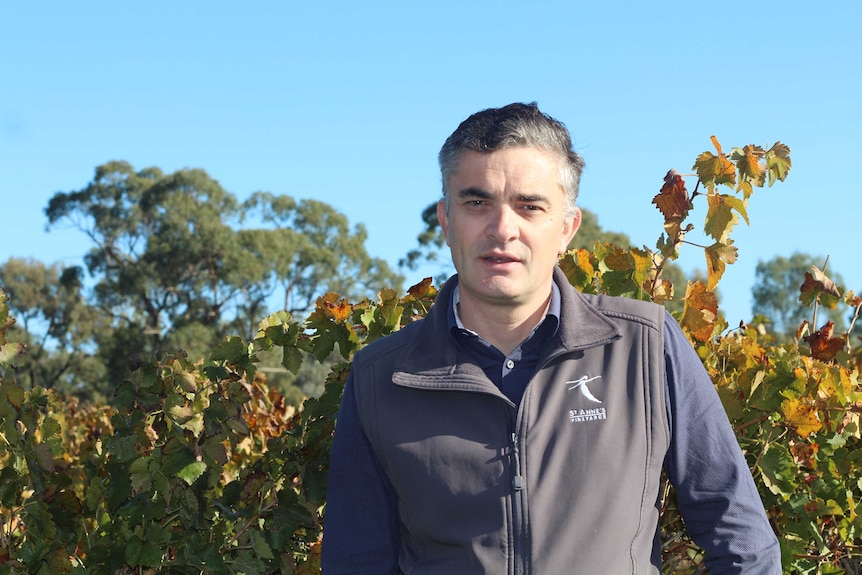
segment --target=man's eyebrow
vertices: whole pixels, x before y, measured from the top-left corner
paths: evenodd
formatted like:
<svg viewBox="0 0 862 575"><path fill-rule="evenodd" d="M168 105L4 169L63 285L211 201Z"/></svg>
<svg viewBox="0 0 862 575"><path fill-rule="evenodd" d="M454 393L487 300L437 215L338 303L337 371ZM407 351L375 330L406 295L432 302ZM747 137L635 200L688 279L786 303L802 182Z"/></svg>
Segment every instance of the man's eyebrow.
<svg viewBox="0 0 862 575"><path fill-rule="evenodd" d="M487 199L491 199L495 196L486 190L475 186L471 186L458 191L458 197L463 198ZM531 203L541 203L546 204L550 203L547 196L539 194L518 194L515 199L520 202Z"/></svg>
<svg viewBox="0 0 862 575"><path fill-rule="evenodd" d="M538 194L520 194L516 197L518 201L529 203L542 203L546 204L550 203L548 197L544 195Z"/></svg>
<svg viewBox="0 0 862 575"><path fill-rule="evenodd" d="M491 193L481 188L471 186L471 187L466 188L458 191L458 196L462 198L469 198L488 199L493 197Z"/></svg>

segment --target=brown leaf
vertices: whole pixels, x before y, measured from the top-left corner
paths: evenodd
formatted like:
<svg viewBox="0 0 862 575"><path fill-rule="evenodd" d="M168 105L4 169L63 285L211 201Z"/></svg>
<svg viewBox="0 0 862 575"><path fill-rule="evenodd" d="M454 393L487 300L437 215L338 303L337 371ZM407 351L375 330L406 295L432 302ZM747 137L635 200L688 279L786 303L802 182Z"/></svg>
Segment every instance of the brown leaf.
<svg viewBox="0 0 862 575"><path fill-rule="evenodd" d="M803 320L795 332L795 336L798 341L801 337L802 339L803 334L808 332L809 324L808 320Z"/></svg>
<svg viewBox="0 0 862 575"><path fill-rule="evenodd" d="M824 294L831 296L837 301L840 296L840 292L835 283L818 268L815 266L811 266L811 272L806 272L804 281L800 288L800 293L799 300L809 306L820 296ZM820 303L827 303L822 301Z"/></svg>
<svg viewBox="0 0 862 575"><path fill-rule="evenodd" d="M797 465L813 469L815 466L815 456L819 450L819 445L816 443L808 443L790 442L790 450ZM819 420L816 421L819 428Z"/></svg>
<svg viewBox="0 0 862 575"><path fill-rule="evenodd" d="M811 349L811 355L816 359L823 361L831 361L840 350L843 349L847 342L847 334L843 335L837 338L833 338L834 324L830 320L822 328L803 338L809 345Z"/></svg>
<svg viewBox="0 0 862 575"><path fill-rule="evenodd" d="M692 202L688 195L684 180L679 173L672 169L665 175L664 183L658 195L655 196L652 203L656 205L665 218L665 222L679 222L685 219L685 218L693 206Z"/></svg>
<svg viewBox="0 0 862 575"><path fill-rule="evenodd" d="M436 296L436 288L433 286L431 277L425 277L423 280L409 288L407 293L417 299L420 299L426 297L432 297Z"/></svg>
<svg viewBox="0 0 862 575"><path fill-rule="evenodd" d="M683 316L679 324L693 336L697 341L704 342L711 338L717 317L718 309L718 303L715 294L711 291L701 282L692 282L687 286Z"/></svg>

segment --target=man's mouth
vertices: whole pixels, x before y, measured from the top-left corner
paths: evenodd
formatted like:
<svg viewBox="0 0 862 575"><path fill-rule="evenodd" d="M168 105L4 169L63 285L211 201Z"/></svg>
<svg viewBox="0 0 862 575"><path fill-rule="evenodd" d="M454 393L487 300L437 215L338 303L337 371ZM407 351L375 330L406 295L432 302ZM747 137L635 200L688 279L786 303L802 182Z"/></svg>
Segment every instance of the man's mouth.
<svg viewBox="0 0 862 575"><path fill-rule="evenodd" d="M514 257L506 255L493 254L489 254L482 257L483 260L492 263L513 263L518 261L518 259Z"/></svg>

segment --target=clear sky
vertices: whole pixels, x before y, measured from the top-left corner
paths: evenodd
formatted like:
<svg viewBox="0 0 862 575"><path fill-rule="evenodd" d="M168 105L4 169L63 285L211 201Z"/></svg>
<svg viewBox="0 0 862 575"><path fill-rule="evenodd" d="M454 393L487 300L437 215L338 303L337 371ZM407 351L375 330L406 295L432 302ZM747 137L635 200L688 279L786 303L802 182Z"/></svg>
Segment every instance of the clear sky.
<svg viewBox="0 0 862 575"><path fill-rule="evenodd" d="M655 246L663 221L651 202L670 167L687 174L714 134L725 148L780 141L790 146L793 166L787 182L756 192L749 208L750 228L741 223L734 234L740 257L722 281L723 308L731 324L748 318L756 262L798 250L826 258L856 294L862 292L858 231L861 221L858 176L862 134L862 5L858 1L765 3L605 1L265 2L66 2L50 1L6 2L0 10L0 263L13 256L78 264L90 245L79 231L46 228L44 209L54 192L79 190L92 180L95 166L114 159L128 160L137 170L156 165L167 173L184 167L202 168L240 199L257 190L325 201L369 228L368 251L395 264L413 245L421 227L420 210L440 196L436 154L445 137L471 112L516 101L532 101L567 125L587 165L581 188L580 204L597 213L603 229L628 233L635 244ZM701 252L690 251L681 263L685 269L704 268ZM407 286L422 278L409 272Z"/></svg>

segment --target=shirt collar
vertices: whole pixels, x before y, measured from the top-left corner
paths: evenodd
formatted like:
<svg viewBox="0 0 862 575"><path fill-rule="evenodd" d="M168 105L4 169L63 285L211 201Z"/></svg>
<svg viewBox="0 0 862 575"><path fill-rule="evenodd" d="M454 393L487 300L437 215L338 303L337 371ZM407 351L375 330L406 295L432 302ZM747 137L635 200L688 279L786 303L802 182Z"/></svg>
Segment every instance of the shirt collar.
<svg viewBox="0 0 862 575"><path fill-rule="evenodd" d="M552 284L552 290L550 300L545 312L531 332L531 336L542 324L548 317L553 318L558 326L561 309L561 296L559 287L555 281ZM450 311L449 315L450 321L450 328L456 329L475 335L479 335L465 327L462 322L458 310L458 305L460 302L460 284L455 284L450 306Z"/></svg>

